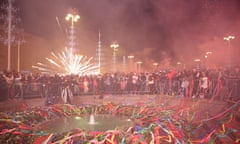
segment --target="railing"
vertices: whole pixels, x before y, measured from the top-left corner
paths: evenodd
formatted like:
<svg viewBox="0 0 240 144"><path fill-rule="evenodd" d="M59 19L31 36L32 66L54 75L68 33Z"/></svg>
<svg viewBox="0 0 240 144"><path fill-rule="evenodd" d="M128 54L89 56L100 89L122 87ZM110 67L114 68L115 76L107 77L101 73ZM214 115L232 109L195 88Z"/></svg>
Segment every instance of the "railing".
<svg viewBox="0 0 240 144"><path fill-rule="evenodd" d="M92 86L94 85L89 85L86 90L84 87L77 84L71 84L70 87L72 91L74 96L89 95L101 95L105 94L118 95L130 94L134 95L155 94L160 94L178 96L184 96L184 91L181 85L181 80L173 80L170 84L168 80L162 81L157 81L153 84L147 84L144 82L135 84L127 83L124 88L121 88L120 83L112 85L104 85L96 87ZM60 83L55 83L47 84L39 83L33 82L35 83L23 83L20 85L14 85L12 91L13 89L14 96L19 96L23 98L30 98L60 96L63 85ZM240 79L228 79L220 82L216 79L211 80L211 85L209 85L206 95L206 98L211 98L213 97L217 99L240 99ZM201 92L200 91L199 87L197 87L196 94ZM191 96L194 94L190 95Z"/></svg>

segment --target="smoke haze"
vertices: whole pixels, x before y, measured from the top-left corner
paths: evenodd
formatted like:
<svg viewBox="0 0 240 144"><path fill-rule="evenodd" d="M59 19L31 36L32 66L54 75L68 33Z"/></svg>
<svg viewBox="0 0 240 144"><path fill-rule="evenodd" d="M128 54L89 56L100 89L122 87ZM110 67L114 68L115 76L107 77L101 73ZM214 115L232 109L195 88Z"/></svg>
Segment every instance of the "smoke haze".
<svg viewBox="0 0 240 144"><path fill-rule="evenodd" d="M235 63L240 63L240 60L236 58L240 51L240 0L70 0L46 0L42 1L36 0L20 0L15 2L15 6L20 9L19 15L22 20L22 26L29 37L33 36L36 39L42 39L46 42L42 46L47 47L40 54L48 57L50 51L57 51L61 50L65 47L66 35L66 30L69 25L64 19L67 13L70 8L76 9L81 18L79 22L76 24L78 36L78 47L80 52L88 56L95 56L96 47L98 39L98 33L100 30L101 36L102 46L110 57L112 52L109 46L113 40L117 40L120 46L118 53L119 56L126 55L133 55L146 66L154 62L160 62L165 59L171 59L171 63L175 65L178 60L185 64L192 63L194 58L203 58L205 51L212 51L211 63L217 65L226 62L227 43L222 38L228 35L233 35L237 38L231 41L231 51L233 55ZM28 43L29 51L41 46L35 46L40 43L31 42L29 38ZM55 20L58 16L58 22ZM32 60L35 62L38 60Z"/></svg>

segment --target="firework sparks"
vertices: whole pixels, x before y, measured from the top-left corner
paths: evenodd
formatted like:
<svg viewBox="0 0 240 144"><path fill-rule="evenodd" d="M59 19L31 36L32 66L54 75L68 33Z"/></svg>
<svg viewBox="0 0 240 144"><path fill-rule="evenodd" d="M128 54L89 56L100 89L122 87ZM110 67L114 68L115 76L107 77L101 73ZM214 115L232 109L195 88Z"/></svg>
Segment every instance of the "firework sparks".
<svg viewBox="0 0 240 144"><path fill-rule="evenodd" d="M98 66L91 63L92 57L91 58L87 58L86 56L75 54L73 54L72 50L66 48L65 51L61 51L63 52L57 54L53 52L51 54L53 57L53 59L49 58L44 58L48 61L49 65L38 62L36 66L31 66L41 71L42 73L55 74L61 74L65 75L74 74L81 75L98 74L99 70L99 68Z"/></svg>

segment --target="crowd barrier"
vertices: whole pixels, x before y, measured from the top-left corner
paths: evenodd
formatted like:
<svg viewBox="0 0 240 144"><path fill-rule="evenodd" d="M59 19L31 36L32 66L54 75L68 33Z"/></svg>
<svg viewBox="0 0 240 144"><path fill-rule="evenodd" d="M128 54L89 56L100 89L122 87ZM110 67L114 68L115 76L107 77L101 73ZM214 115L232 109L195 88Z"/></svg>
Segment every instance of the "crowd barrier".
<svg viewBox="0 0 240 144"><path fill-rule="evenodd" d="M95 87L91 85L88 86L87 90L77 84L73 84L69 85L72 91L74 96L91 95L103 95L105 94L118 95L133 94L131 95L160 94L178 96L184 95L180 80L173 80L170 84L168 80L163 81L157 81L152 85L142 84L142 83L134 85L132 84L126 84L125 88L123 89L120 88L120 84L110 85L104 85L100 87ZM14 85L13 88L14 97L31 98L36 98L56 96L60 96L62 90L64 86L60 83L56 83L46 84L34 82L35 83L23 83L20 85ZM227 79L224 81L219 82L217 79L212 79L207 91L207 95L206 98L227 99L240 99L240 79Z"/></svg>

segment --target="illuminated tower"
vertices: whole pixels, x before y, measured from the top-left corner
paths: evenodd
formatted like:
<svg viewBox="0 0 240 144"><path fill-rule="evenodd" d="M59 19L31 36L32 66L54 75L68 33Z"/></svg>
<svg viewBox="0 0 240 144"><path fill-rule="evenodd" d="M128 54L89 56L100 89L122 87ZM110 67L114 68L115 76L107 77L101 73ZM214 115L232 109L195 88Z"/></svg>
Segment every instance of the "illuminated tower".
<svg viewBox="0 0 240 144"><path fill-rule="evenodd" d="M117 63L118 65L117 60L117 53L116 53L118 50L119 44L115 41L114 40L110 46L113 50L112 63L112 72L115 72L113 73L117 72Z"/></svg>
<svg viewBox="0 0 240 144"><path fill-rule="evenodd" d="M127 67L126 62L126 56L124 54L122 64L122 72L126 72L126 65Z"/></svg>
<svg viewBox="0 0 240 144"><path fill-rule="evenodd" d="M7 0L1 3L3 4L0 8L1 13L0 16L1 21L3 21L3 33L1 33L0 40L4 42L3 43L7 45L7 70L11 70L13 68L12 64L13 64L12 60L14 60L15 56L13 55L12 57L12 51L14 55L14 49L11 47L18 45L18 66L17 68L19 72L20 70L20 46L24 41L23 35L23 31L24 30L20 29L20 21L21 21L17 14L19 10L20 9L15 8L14 5L14 0Z"/></svg>
<svg viewBox="0 0 240 144"><path fill-rule="evenodd" d="M102 73L103 72L104 64L104 56L101 44L101 35L100 30L98 34L98 39L96 52L96 56L95 60L96 64L99 68L99 73Z"/></svg>
<svg viewBox="0 0 240 144"><path fill-rule="evenodd" d="M80 18L81 17L77 14L74 14L74 12L72 13L68 13L66 17L65 16L66 21L70 21L71 23L71 24L68 31L68 48L70 52L70 54L73 54L73 51L77 50L76 49L77 44L76 41L76 29L74 25L74 23L76 23Z"/></svg>

